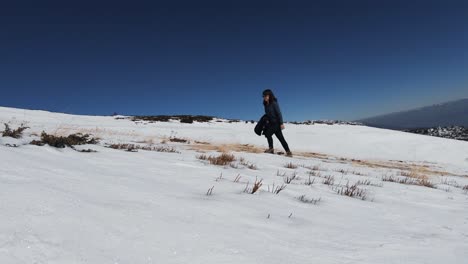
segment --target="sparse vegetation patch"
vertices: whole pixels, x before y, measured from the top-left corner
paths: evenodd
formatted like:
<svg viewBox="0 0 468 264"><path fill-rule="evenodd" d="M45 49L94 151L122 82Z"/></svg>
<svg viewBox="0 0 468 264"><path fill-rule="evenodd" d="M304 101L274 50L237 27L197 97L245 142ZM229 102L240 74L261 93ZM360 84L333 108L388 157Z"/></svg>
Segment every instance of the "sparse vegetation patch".
<svg viewBox="0 0 468 264"><path fill-rule="evenodd" d="M248 160L244 160L246 159L242 157L239 160L240 164L247 168L248 168L252 170L256 170L258 169L256 165L247 161Z"/></svg>
<svg viewBox="0 0 468 264"><path fill-rule="evenodd" d="M278 194L285 189L286 189L286 185L284 184L275 186L275 185L273 182L271 189L269 185L268 187L268 191L273 193L274 194Z"/></svg>
<svg viewBox="0 0 468 264"><path fill-rule="evenodd" d="M337 188L336 190L339 195L342 195L350 197L354 197L358 198L362 200L366 200L366 190L364 189L359 188L357 184L352 185L346 184L347 185Z"/></svg>
<svg viewBox="0 0 468 264"><path fill-rule="evenodd" d="M302 195L296 198L303 203L307 203L317 205L319 202L320 204L321 198L307 198L306 195Z"/></svg>
<svg viewBox="0 0 468 264"><path fill-rule="evenodd" d="M291 176L283 177L285 183L288 184L289 184L294 181L297 177L297 173L295 171Z"/></svg>
<svg viewBox="0 0 468 264"><path fill-rule="evenodd" d="M88 134L83 134L79 133L73 134L66 136L57 136L48 134L43 131L41 135L41 140L34 140L29 144L41 146L47 145L58 148L62 148L69 147L74 148L76 145L95 144L99 143L97 139L93 138Z"/></svg>
<svg viewBox="0 0 468 264"><path fill-rule="evenodd" d="M330 176L325 176L323 181L322 183L326 185L334 185L334 180L335 180L333 176L329 175Z"/></svg>
<svg viewBox="0 0 468 264"><path fill-rule="evenodd" d="M248 182L244 190L245 193L254 194L258 191L263 184L263 180L258 180L257 177L252 187L251 188Z"/></svg>
<svg viewBox="0 0 468 264"><path fill-rule="evenodd" d="M296 169L299 167L291 162L288 163L284 165L286 166L283 167L290 169Z"/></svg>
<svg viewBox="0 0 468 264"><path fill-rule="evenodd" d="M5 129L6 130L2 131L2 136L5 137L10 137L15 138L17 139L22 137L23 131L29 128L29 127L24 126L24 124L21 124L20 127L19 127L15 129L11 129L9 125L6 123L4 123Z"/></svg>
<svg viewBox="0 0 468 264"><path fill-rule="evenodd" d="M418 178L414 178L403 176L404 177L387 176L382 177L382 181L398 183L400 184L415 185L427 187L431 188L435 188L435 185L425 177L419 176Z"/></svg>
<svg viewBox="0 0 468 264"><path fill-rule="evenodd" d="M125 150L131 152L136 152L139 150L154 151L158 152L179 153L174 147L166 146L145 146L134 144L112 144L107 147L114 149L123 150Z"/></svg>
<svg viewBox="0 0 468 264"><path fill-rule="evenodd" d="M197 156L197 158L201 160L205 160L209 161L210 164L221 166L232 165L230 164L236 160L236 159L234 155L226 153L222 153L221 155L217 156L208 156L204 154Z"/></svg>

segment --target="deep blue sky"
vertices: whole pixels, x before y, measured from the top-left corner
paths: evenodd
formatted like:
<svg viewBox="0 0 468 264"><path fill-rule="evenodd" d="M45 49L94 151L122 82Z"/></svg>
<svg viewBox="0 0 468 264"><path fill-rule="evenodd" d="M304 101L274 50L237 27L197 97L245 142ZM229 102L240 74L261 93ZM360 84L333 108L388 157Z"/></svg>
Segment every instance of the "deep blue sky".
<svg viewBox="0 0 468 264"><path fill-rule="evenodd" d="M286 120L325 119L354 119L436 103L468 96L468 1L376 1L344 0L338 1L127 1L4 1L0 4L0 106L37 109L82 114L204 114L230 118L256 119L262 114L261 91L269 87L276 92Z"/></svg>

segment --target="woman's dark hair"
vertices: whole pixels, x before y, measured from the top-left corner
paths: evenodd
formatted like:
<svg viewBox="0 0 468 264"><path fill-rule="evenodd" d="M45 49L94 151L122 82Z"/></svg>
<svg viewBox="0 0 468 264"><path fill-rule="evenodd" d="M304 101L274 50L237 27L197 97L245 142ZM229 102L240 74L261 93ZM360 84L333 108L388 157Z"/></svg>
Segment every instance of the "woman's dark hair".
<svg viewBox="0 0 468 264"><path fill-rule="evenodd" d="M263 91L262 95L265 96L265 95L269 95L269 101L268 103L270 104L277 101L277 99L272 91L273 90L267 89ZM263 102L264 106L266 103L264 100Z"/></svg>

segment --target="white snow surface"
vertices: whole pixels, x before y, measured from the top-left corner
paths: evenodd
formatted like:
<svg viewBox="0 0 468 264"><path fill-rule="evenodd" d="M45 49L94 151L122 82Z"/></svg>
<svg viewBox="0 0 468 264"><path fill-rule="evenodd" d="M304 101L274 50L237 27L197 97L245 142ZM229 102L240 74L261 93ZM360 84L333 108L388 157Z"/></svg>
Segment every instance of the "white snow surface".
<svg viewBox="0 0 468 264"><path fill-rule="evenodd" d="M337 125L286 125L284 133L295 156L291 158L278 155L247 152L231 152L237 159L232 166L216 166L198 158L201 150L193 150L199 140L213 145L226 144L234 145L245 144L266 148L266 139L253 134L254 124L218 122L183 124L176 122L135 122L114 117L82 116L0 107L0 122L15 128L22 124L30 127L19 140L0 136L0 263L310 263L468 263L468 191L462 188L468 186L468 142L445 139L361 126ZM80 146L76 149L94 149L95 153L82 153L69 148L29 145L30 140L39 139L42 131L52 134L65 136L76 132L87 133L100 139L99 144ZM366 160L371 164L400 164L417 168L435 188L384 181L388 177L402 178L403 168L365 165L350 159ZM179 153L148 151L129 152L106 147L115 143L126 143L150 146L167 146L175 148ZM338 191L359 181L367 199L338 195ZM255 194L244 192L247 185L250 189L257 179L264 183ZM191 144L171 143L170 137L187 138ZM285 184L286 188L278 194L272 194L273 185L278 186ZM319 200L316 204L299 201L298 196ZM241 157L247 162L255 165L257 169L251 169L239 162ZM327 158L299 154L307 152L326 154ZM325 177L334 177L333 186L325 184ZM285 168L289 162L299 167L293 169ZM284 179L297 175L288 185ZM206 155L220 155L211 149ZM282 149L275 138L277 150ZM212 196L206 192L213 187ZM310 178L314 184L306 185Z"/></svg>

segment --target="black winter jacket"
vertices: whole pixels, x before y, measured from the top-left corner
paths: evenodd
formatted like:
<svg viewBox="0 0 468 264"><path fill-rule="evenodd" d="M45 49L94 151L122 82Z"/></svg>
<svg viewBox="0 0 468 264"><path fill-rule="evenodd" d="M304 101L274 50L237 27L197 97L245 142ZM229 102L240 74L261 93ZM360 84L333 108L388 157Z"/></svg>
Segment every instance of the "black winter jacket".
<svg viewBox="0 0 468 264"><path fill-rule="evenodd" d="M254 130L257 135L261 136L262 134L266 136L267 137L269 137L276 133L279 130L277 129L281 129L279 124L270 122L270 121L267 115L266 114L262 116L262 117L258 122Z"/></svg>
<svg viewBox="0 0 468 264"><path fill-rule="evenodd" d="M266 126L268 122L268 119L266 115L263 115L259 121L258 121L257 125L256 125L254 130L257 135L261 136L264 131Z"/></svg>
<svg viewBox="0 0 468 264"><path fill-rule="evenodd" d="M271 123L273 123L277 125L282 125L283 123L283 119L282 114L277 101L273 101L272 103L266 104L265 105L265 113Z"/></svg>

